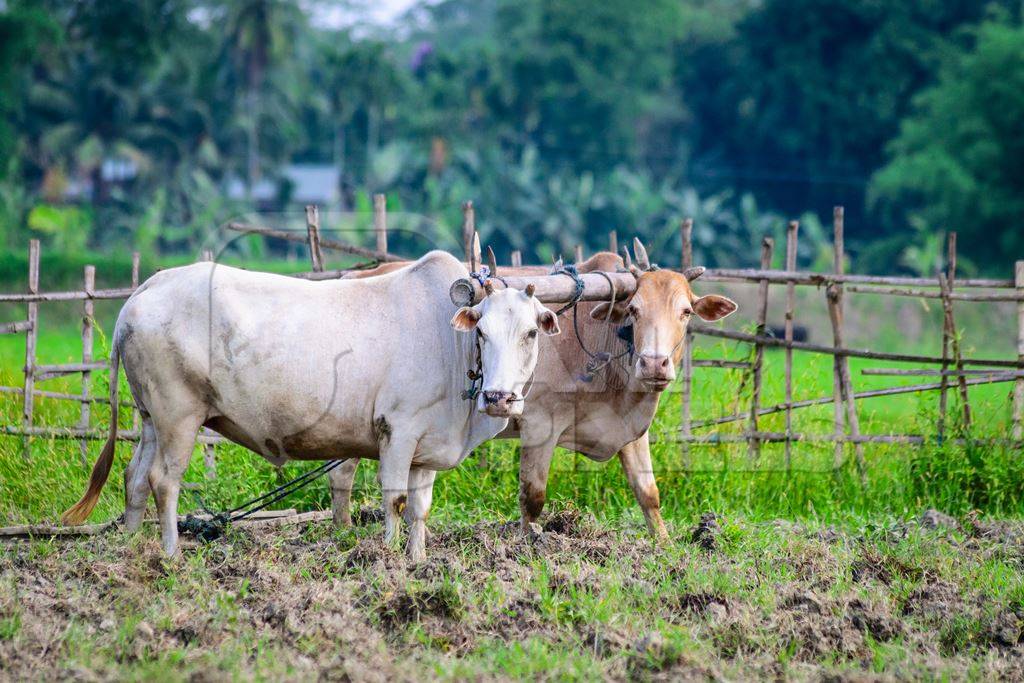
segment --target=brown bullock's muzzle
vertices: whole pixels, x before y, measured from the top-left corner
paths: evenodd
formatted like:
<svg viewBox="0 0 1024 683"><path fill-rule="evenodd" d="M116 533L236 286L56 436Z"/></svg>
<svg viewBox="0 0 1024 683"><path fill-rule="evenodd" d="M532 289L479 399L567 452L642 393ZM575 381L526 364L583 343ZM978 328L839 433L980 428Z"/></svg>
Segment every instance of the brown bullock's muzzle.
<svg viewBox="0 0 1024 683"><path fill-rule="evenodd" d="M487 415L494 417L508 417L512 415L516 400L518 400L514 392L492 391L484 391L482 395L483 399L484 411Z"/></svg>
<svg viewBox="0 0 1024 683"><path fill-rule="evenodd" d="M676 377L674 364L668 355L639 355L637 363L637 377L646 387L658 391L665 389Z"/></svg>

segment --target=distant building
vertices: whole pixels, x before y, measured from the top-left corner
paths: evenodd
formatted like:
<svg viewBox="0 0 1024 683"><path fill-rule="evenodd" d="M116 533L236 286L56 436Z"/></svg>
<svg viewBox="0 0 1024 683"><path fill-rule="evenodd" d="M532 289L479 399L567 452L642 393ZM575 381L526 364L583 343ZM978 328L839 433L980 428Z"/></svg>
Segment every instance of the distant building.
<svg viewBox="0 0 1024 683"><path fill-rule="evenodd" d="M271 208L283 208L288 205L295 204L303 205L314 204L321 206L338 206L341 200L340 187L340 173L337 167L327 164L305 164L298 163L287 165L279 169L276 178L264 178L258 181L252 189L251 195L247 193L245 181L236 176L229 177L225 185L225 192L231 200L243 200L250 199L262 207Z"/></svg>

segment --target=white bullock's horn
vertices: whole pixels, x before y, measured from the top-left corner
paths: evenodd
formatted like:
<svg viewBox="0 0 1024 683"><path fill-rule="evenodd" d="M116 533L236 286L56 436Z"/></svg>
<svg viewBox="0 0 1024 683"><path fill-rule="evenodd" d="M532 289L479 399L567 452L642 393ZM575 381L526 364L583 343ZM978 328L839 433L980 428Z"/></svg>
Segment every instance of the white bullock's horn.
<svg viewBox="0 0 1024 683"><path fill-rule="evenodd" d="M525 291L526 296L532 298L535 293L535 284L531 283L526 286Z"/></svg>
<svg viewBox="0 0 1024 683"><path fill-rule="evenodd" d="M635 237L634 240L634 252L637 264L642 270L650 270L650 263L646 248L639 239Z"/></svg>
<svg viewBox="0 0 1024 683"><path fill-rule="evenodd" d="M492 281L488 278L484 283L485 295L489 296L494 294L494 289Z"/></svg>

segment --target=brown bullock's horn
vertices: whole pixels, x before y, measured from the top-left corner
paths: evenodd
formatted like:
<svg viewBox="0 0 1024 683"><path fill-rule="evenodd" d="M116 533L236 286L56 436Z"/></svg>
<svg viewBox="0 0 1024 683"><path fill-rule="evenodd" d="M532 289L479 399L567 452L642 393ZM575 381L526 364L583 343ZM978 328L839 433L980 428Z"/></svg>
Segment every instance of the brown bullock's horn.
<svg viewBox="0 0 1024 683"><path fill-rule="evenodd" d="M494 287L490 279L487 279L484 283L484 289L487 296L494 294Z"/></svg>
<svg viewBox="0 0 1024 683"><path fill-rule="evenodd" d="M495 253L490 245L487 249L488 263L491 277L497 277L497 269Z"/></svg>
<svg viewBox="0 0 1024 683"><path fill-rule="evenodd" d="M535 285L532 283L526 286L525 290L525 294L529 297L533 298L535 291Z"/></svg>
<svg viewBox="0 0 1024 683"><path fill-rule="evenodd" d="M638 238L634 238L634 252L637 264L642 270L650 270L650 263L646 248Z"/></svg>
<svg viewBox="0 0 1024 683"><path fill-rule="evenodd" d="M691 282L699 278L705 271L705 267L699 266L696 266L687 268L683 271L683 275Z"/></svg>
<svg viewBox="0 0 1024 683"><path fill-rule="evenodd" d="M626 270L631 270L633 265L629 250L627 245L622 245L621 249L623 254L623 259Z"/></svg>

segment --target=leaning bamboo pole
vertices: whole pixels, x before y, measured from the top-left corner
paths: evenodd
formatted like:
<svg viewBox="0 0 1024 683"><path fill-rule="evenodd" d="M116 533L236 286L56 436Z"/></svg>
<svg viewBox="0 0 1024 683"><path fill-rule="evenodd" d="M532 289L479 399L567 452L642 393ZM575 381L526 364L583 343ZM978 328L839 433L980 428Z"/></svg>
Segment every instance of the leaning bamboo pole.
<svg viewBox="0 0 1024 683"><path fill-rule="evenodd" d="M855 436L859 435L859 422L849 369L848 357L834 354L834 392L838 399L835 403L835 415L834 419L836 434L843 433L844 425L850 435ZM843 285L838 282L832 282L826 289L829 314L833 332L834 348L844 348ZM835 206L833 212L834 244L834 258L833 271L836 276L843 276L845 267L844 210L842 206ZM835 459L834 466L839 467L844 458L843 444L837 441L834 455ZM857 444L855 451L859 470L863 475L864 469L863 448Z"/></svg>
<svg viewBox="0 0 1024 683"><path fill-rule="evenodd" d="M255 234L296 243L308 244L308 237L291 231L282 230L236 222L232 222L227 225L227 229L245 234ZM401 261L406 259L399 256L349 244L334 240L321 237L320 242L321 247L334 250L383 262ZM0 295L0 301L4 300Z"/></svg>
<svg viewBox="0 0 1024 683"><path fill-rule="evenodd" d="M942 359L937 357L885 352L877 352L863 349L839 348L832 346L796 341L790 342L770 336L761 336L710 327L705 325L691 325L693 332L697 334L743 342L751 344L759 343L766 346L781 348L791 347L795 350L805 351L829 355L833 355L889 361L931 364L942 364ZM1017 368L1024 368L1024 356L1020 360L965 358L961 361L966 365Z"/></svg>
<svg viewBox="0 0 1024 683"><path fill-rule="evenodd" d="M922 384L891 387L883 389L861 391L853 395L854 400L861 400L873 398L931 391L940 389L942 384L935 382ZM834 395L777 404L759 409L759 416L775 414L790 409L798 409L815 406L833 404L836 400ZM1019 377L1024 377L1024 373L1004 372L995 372L990 375L966 380L967 386L1017 381ZM735 414L694 422L691 428L696 429L732 423L749 419L749 415L745 413L735 413ZM836 437L841 435L832 434Z"/></svg>

